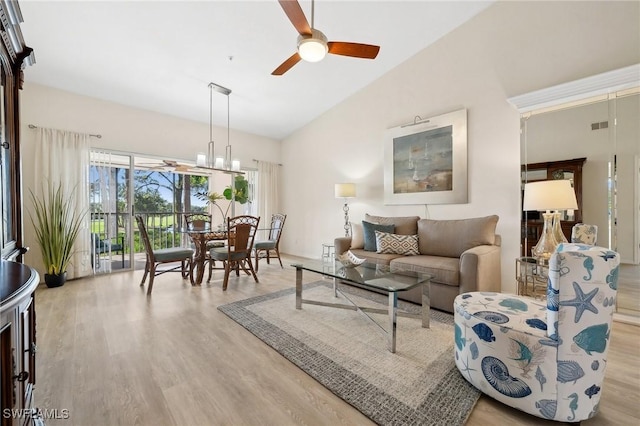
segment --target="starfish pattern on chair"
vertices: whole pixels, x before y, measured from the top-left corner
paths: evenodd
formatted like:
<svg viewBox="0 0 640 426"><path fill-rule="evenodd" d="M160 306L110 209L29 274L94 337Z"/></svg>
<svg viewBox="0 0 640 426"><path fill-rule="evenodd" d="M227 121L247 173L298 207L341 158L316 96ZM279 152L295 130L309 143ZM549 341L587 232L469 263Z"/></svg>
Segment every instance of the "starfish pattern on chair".
<svg viewBox="0 0 640 426"><path fill-rule="evenodd" d="M573 282L573 287L576 295L575 299L560 302L560 305L565 306L572 306L576 308L575 321L576 323L579 322L581 317L585 310L588 310L596 314L598 313L598 309L593 305L591 301L597 293L599 289L597 288L586 294L582 290L577 282Z"/></svg>

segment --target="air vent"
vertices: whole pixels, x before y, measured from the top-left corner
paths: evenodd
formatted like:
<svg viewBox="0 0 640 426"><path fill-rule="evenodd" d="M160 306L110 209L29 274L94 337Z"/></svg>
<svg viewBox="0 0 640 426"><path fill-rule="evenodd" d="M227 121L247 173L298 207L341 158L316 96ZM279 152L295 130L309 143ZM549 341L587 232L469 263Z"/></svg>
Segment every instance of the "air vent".
<svg viewBox="0 0 640 426"><path fill-rule="evenodd" d="M608 121L604 121L602 122L591 123L591 130L605 129L608 128Z"/></svg>

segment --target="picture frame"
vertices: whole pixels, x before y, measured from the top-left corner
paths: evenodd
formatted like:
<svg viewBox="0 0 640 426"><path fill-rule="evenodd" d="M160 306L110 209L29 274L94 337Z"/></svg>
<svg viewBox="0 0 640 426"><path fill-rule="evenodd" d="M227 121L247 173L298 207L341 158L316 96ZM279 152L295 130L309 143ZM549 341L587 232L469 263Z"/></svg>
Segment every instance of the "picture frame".
<svg viewBox="0 0 640 426"><path fill-rule="evenodd" d="M439 204L463 204L468 202L467 161L467 109L463 109L425 119L416 120L412 123L388 129L385 133L384 158L384 205Z"/></svg>

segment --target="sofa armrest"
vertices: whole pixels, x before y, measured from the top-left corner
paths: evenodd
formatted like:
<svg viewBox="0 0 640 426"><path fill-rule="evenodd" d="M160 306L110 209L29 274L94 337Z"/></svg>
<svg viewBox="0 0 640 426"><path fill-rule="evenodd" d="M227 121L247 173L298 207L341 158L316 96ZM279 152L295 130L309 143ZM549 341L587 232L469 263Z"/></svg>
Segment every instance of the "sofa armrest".
<svg viewBox="0 0 640 426"><path fill-rule="evenodd" d="M500 246L492 245L483 245L474 247L463 252L460 258L460 293L476 291L497 292L501 292L501 250Z"/></svg>
<svg viewBox="0 0 640 426"><path fill-rule="evenodd" d="M335 238L334 242L335 254L336 256L340 255L344 253L350 249L351 245L352 238L350 237L337 237L339 238Z"/></svg>

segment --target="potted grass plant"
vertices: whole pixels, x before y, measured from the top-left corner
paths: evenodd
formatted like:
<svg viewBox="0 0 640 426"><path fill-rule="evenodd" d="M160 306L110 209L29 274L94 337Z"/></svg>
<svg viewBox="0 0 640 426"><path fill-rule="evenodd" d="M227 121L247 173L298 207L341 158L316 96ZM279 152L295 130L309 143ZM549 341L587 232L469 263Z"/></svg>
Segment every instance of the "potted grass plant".
<svg viewBox="0 0 640 426"><path fill-rule="evenodd" d="M30 218L35 230L37 241L40 247L45 270L45 282L48 287L59 287L65 283L67 268L73 255L73 246L78 236L86 212L77 211L74 204L71 200L71 194L66 194L61 183L56 186L49 184L41 197L37 197L31 192L34 209L33 213L30 212Z"/></svg>

